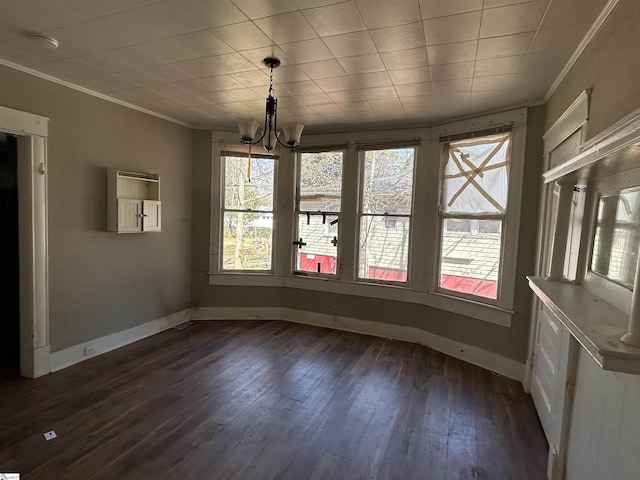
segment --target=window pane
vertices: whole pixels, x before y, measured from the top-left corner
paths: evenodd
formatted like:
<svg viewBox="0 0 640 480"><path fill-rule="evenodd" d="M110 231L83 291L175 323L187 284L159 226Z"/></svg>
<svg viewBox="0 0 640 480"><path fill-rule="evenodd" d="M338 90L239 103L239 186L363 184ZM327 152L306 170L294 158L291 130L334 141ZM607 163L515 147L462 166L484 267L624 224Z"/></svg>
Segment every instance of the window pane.
<svg viewBox="0 0 640 480"><path fill-rule="evenodd" d="M365 215L361 217L360 234L359 278L406 282L407 278L407 273L410 219L406 217L398 217Z"/></svg>
<svg viewBox="0 0 640 480"><path fill-rule="evenodd" d="M632 288L634 283L638 249L640 242L640 190L634 189L624 189L611 195L601 196L598 208L598 213L591 265L592 270L626 286Z"/></svg>
<svg viewBox="0 0 640 480"><path fill-rule="evenodd" d="M225 209L273 211L274 177L274 159L254 158L250 159L239 157L225 157L225 192L224 205Z"/></svg>
<svg viewBox="0 0 640 480"><path fill-rule="evenodd" d="M442 252L440 266L440 287L448 290L480 296L493 299L497 299L497 289L501 255L501 230L502 222L498 220L480 220L476 219L458 220L444 219L443 223L442 240ZM463 221L468 221L467 228L459 228Z"/></svg>
<svg viewBox="0 0 640 480"><path fill-rule="evenodd" d="M300 248L296 247L296 271L330 274L336 274L337 242L338 223L330 224L339 217L332 215L327 215L323 224L323 215L312 215L300 214L298 217L298 228L299 236L305 244Z"/></svg>
<svg viewBox="0 0 640 480"><path fill-rule="evenodd" d="M510 134L502 134L450 143L448 147L448 155L444 170L444 175L442 185L442 198L440 208L442 212L461 214L503 214L507 205L509 165L509 152Z"/></svg>
<svg viewBox="0 0 640 480"><path fill-rule="evenodd" d="M224 216L223 237L223 269L250 270L271 270L272 248L272 224L273 218L272 214L233 212L225 212Z"/></svg>
<svg viewBox="0 0 640 480"><path fill-rule="evenodd" d="M322 152L318 153L301 153L300 160L299 211L324 211L339 212L341 204L342 168L343 152Z"/></svg>
<svg viewBox="0 0 640 480"><path fill-rule="evenodd" d="M411 214L413 182L413 176L415 149L411 148L403 149L373 150L365 152L363 175L362 213L394 214Z"/></svg>

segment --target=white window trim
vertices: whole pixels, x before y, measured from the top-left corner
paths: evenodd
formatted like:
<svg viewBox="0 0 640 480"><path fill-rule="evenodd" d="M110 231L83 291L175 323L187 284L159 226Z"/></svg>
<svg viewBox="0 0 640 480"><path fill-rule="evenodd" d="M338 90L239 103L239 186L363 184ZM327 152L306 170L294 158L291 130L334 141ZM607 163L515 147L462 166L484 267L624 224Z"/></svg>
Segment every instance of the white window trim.
<svg viewBox="0 0 640 480"><path fill-rule="evenodd" d="M284 287L413 303L450 312L500 326L510 327L514 313L513 308L524 162L526 135L527 108L514 110L427 128L384 131L384 141L397 146L408 138L420 138L414 166L414 192L410 246L410 263L408 267L408 282L399 284L356 281L357 265L358 194L353 186L357 180L357 170L348 166L352 161L358 163L358 150L355 145L380 141L381 133L376 131L335 134L307 135L307 141L314 145L348 144L343 161L343 185L352 185L346 192L343 187L340 227L342 259L338 266L338 278L332 278L294 274L292 240L295 229L294 221L296 185L294 168L280 168L276 174L276 199L274 225L274 273L219 271L220 206L221 191L213 187L211 203L209 285L272 287ZM440 164L440 136L477 131L508 124L512 127L512 161L508 211L505 230L505 250L499 303L495 305L438 292L435 270L439 248L439 232L434 232L430 222L437 222L437 204L432 200L433 192L437 189ZM222 140L229 135L225 132L213 132L211 181L213 186L220 185L220 149L223 144L236 143ZM283 165L293 165L293 153L283 150L277 163ZM353 258L352 262L344 263L344 258Z"/></svg>
<svg viewBox="0 0 640 480"><path fill-rule="evenodd" d="M317 153L342 152L342 163L340 201L340 211L336 212L322 212L328 215L336 215L339 220L337 227L337 235L338 242L336 246L336 274L311 272L297 269L297 261L298 247L292 248L292 270L294 275L333 279L340 279L341 247L342 210L344 205L344 197L343 193L344 187L344 168L346 147L343 145L326 148L314 149L313 152L305 151L295 152L293 156L295 163L295 195L293 217L294 215L294 227L296 234L294 239L297 240L299 236L298 223L298 215L302 214L317 215L321 215L323 213L300 210L300 179L302 154L307 153Z"/></svg>
<svg viewBox="0 0 640 480"><path fill-rule="evenodd" d="M362 283L398 286L406 286L410 288L412 256L413 233L416 177L416 167L419 147L413 141L412 145L410 141L405 147L402 142L386 145L372 146L368 149L365 144L359 148L358 155L358 182L359 186L357 196L357 218L355 227L356 231L356 255L354 259L354 270L357 282ZM362 208L363 195L362 188L364 181L364 164L366 151L398 149L409 149L410 147L414 150L413 168L411 209L408 214L389 214L393 217L408 218L409 222L409 236L407 244L407 268L406 281L397 281L360 277L360 238L362 218L366 216L375 217L385 217L385 214L377 214L363 213Z"/></svg>
<svg viewBox="0 0 640 480"><path fill-rule="evenodd" d="M432 291L448 296L468 300L472 300L501 308L509 311L513 310L516 278L518 240L522 194L524 165L526 145L526 131L527 109L520 109L504 114L498 114L471 121L454 123L434 131L434 137L439 138L446 135L471 134L475 131L480 131L493 127L511 125L511 159L506 213L503 218L503 225L502 256L498 284L497 299L486 299L482 297L462 294L439 287L439 264L442 238L441 234L442 222L439 214L436 236L436 256L435 273L432 286Z"/></svg>

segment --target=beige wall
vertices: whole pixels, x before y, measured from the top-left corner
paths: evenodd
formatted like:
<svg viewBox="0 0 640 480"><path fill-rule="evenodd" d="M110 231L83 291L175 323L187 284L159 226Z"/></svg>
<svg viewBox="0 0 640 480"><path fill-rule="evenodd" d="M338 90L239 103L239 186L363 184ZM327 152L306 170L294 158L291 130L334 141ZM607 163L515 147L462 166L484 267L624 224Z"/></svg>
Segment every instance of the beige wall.
<svg viewBox="0 0 640 480"><path fill-rule="evenodd" d="M640 77L640 61L638 61L640 48L640 3L636 0L620 0L597 35L591 41L547 104L547 112L545 124L545 130L550 127L583 90L591 89L588 135L591 138L636 109L640 108L640 89L637 82Z"/></svg>
<svg viewBox="0 0 640 480"><path fill-rule="evenodd" d="M542 141L544 106L529 109L529 120L523 190L522 219L518 249L517 282L515 293L515 314L511 329L429 307L397 301L288 288L268 287L209 286L207 282L209 243L211 155L211 136L204 133L197 134L198 143L194 160L193 179L194 190L193 203L194 232L192 298L195 307L282 307L355 318L404 326L416 327L450 339L479 347L503 356L524 362L528 336L531 293L524 276L533 273L538 201L542 156Z"/></svg>
<svg viewBox="0 0 640 480"><path fill-rule="evenodd" d="M0 105L50 118L48 148L48 194L50 345L54 351L115 332L177 312L190 305L192 130L5 67L0 67ZM163 232L151 234L119 234L106 231L106 169L111 167L160 174Z"/></svg>

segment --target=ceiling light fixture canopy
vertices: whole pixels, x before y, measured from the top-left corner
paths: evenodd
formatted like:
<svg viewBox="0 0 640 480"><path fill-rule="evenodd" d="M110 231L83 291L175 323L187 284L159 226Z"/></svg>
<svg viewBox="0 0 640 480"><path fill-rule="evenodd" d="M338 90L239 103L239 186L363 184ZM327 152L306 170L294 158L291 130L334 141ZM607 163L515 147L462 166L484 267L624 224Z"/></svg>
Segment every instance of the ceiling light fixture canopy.
<svg viewBox="0 0 640 480"><path fill-rule="evenodd" d="M59 43L56 39L42 35L38 34L31 34L30 37L33 42L39 46L46 49L58 49Z"/></svg>
<svg viewBox="0 0 640 480"><path fill-rule="evenodd" d="M280 60L274 57L265 57L262 62L270 69L269 89L266 99L266 105L265 118L261 136L254 141L259 124L258 121L252 118L238 118L237 120L241 138L241 142L245 144L254 145L262 141L265 150L269 152L275 148L277 144L290 149L296 148L300 144L301 135L304 125L298 123L283 125L282 130L284 135L285 141L281 141L279 137L280 133L277 129L277 101L273 84L273 70L281 65Z"/></svg>

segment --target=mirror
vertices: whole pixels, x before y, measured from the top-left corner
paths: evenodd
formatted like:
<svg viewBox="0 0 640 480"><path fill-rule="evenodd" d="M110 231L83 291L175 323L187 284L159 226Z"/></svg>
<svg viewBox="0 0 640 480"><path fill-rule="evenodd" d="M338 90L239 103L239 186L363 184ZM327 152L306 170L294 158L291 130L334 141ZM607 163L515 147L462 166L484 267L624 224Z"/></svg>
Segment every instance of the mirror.
<svg viewBox="0 0 640 480"><path fill-rule="evenodd" d="M634 284L638 250L640 243L640 187L633 187L607 193L600 194L590 270L632 290Z"/></svg>

